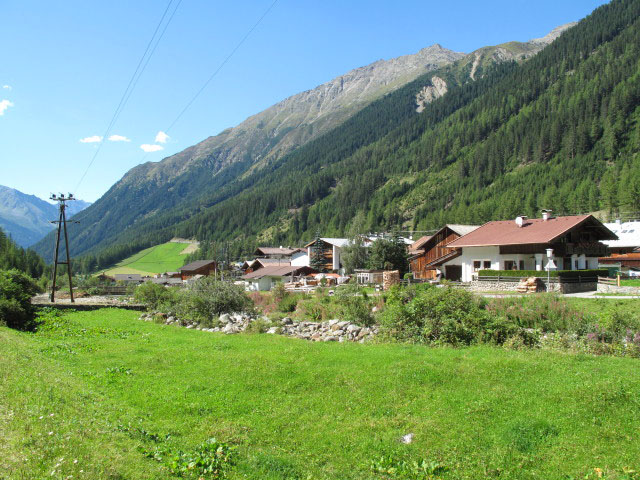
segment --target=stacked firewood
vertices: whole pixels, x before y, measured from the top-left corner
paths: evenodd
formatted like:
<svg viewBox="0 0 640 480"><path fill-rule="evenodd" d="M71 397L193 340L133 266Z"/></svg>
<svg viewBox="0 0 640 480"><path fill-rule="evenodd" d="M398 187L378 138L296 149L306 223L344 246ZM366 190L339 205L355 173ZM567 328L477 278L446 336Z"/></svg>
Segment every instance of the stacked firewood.
<svg viewBox="0 0 640 480"><path fill-rule="evenodd" d="M393 271L383 271L383 290L388 290L392 286L396 284L400 283L400 273L397 269Z"/></svg>
<svg viewBox="0 0 640 480"><path fill-rule="evenodd" d="M516 289L518 293L535 293L543 289L542 288L540 283L540 279L536 277L530 277L525 279L521 279Z"/></svg>

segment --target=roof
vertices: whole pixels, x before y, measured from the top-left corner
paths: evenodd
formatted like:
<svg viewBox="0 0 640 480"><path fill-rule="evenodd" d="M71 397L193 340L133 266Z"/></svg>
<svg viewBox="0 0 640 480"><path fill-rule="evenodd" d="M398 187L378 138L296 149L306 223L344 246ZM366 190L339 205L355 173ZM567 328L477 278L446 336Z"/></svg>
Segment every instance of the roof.
<svg viewBox="0 0 640 480"><path fill-rule="evenodd" d="M587 223L599 229L601 240L613 240L617 237L592 215L579 215L575 216L554 217L547 220L539 219L528 219L521 228L513 220L497 221L489 222L471 232L448 244L447 247L501 246L508 245L533 244L544 244L549 243L577 227Z"/></svg>
<svg viewBox="0 0 640 480"><path fill-rule="evenodd" d="M319 237L321 238L319 239L323 241L326 243L339 247L343 247L348 245L350 241L348 240L350 239L342 238L341 238ZM305 247L309 247L315 243L315 238L314 240L307 244Z"/></svg>
<svg viewBox="0 0 640 480"><path fill-rule="evenodd" d="M599 262L606 263L616 263L628 261L640 262L640 253L626 253L628 254L613 255L608 257L604 257L598 258Z"/></svg>
<svg viewBox="0 0 640 480"><path fill-rule="evenodd" d="M604 225L610 230L618 236L618 240L612 240L604 242L609 248L637 247L640 246L640 221L631 221L629 222L623 222L605 223Z"/></svg>
<svg viewBox="0 0 640 480"><path fill-rule="evenodd" d="M414 253L425 245L429 240L429 239L433 237L431 235L427 235L421 237L409 246L409 251L410 253Z"/></svg>
<svg viewBox="0 0 640 480"><path fill-rule="evenodd" d="M282 276L282 277L301 272L305 273L310 272L316 272L309 267L303 266L297 266L285 265L283 266L268 266L255 271L249 273L242 276L243 279L258 279L262 278L266 276Z"/></svg>
<svg viewBox="0 0 640 480"><path fill-rule="evenodd" d="M461 236L467 235L467 234L472 232L479 228L479 226L477 225L471 225L451 224L447 224L446 227L447 227L454 232L460 235Z"/></svg>
<svg viewBox="0 0 640 480"><path fill-rule="evenodd" d="M184 266L180 268L180 272L185 272L194 271L206 266L213 265L215 265L216 262L213 260L198 260Z"/></svg>
<svg viewBox="0 0 640 480"><path fill-rule="evenodd" d="M299 248L281 247L258 247L254 253L257 255L291 255L296 252L300 250Z"/></svg>
<svg viewBox="0 0 640 480"><path fill-rule="evenodd" d="M141 274L115 274L114 276L117 281L129 280L134 281L142 281L142 277Z"/></svg>
<svg viewBox="0 0 640 480"><path fill-rule="evenodd" d="M255 262L259 263L264 267L278 265L276 266L281 266L290 265L290 261L289 260L273 258L259 258L254 260L254 264L256 263Z"/></svg>

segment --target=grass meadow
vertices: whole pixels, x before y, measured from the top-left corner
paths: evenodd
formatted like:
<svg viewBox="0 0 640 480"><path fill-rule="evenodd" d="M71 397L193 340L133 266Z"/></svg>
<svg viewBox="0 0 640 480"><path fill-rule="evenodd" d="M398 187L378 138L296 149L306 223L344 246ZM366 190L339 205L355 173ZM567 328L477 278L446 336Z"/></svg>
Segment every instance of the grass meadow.
<svg viewBox="0 0 640 480"><path fill-rule="evenodd" d="M58 478L63 479L174 479L163 452L190 452L211 437L236 446L236 465L227 472L230 479L528 479L639 478L631 471L640 468L640 360L567 354L536 350L513 351L489 346L457 349L391 344L316 343L266 334L225 335L139 321L137 313L113 308L89 312L69 312L59 317L51 315L35 334L0 328L0 479ZM393 466L414 463L431 466L409 474ZM413 442L404 445L399 438L412 432Z"/></svg>
<svg viewBox="0 0 640 480"><path fill-rule="evenodd" d="M125 259L118 263L112 268L105 271L106 275L125 274L137 274L150 275L172 271L176 271L184 265L185 256L182 252L190 245L188 244L172 242L168 242L141 251Z"/></svg>

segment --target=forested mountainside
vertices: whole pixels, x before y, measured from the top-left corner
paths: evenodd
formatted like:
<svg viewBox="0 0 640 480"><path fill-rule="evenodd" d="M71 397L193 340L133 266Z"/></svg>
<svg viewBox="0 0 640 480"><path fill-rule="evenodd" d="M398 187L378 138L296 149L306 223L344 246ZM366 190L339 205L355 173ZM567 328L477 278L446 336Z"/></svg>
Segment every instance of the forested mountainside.
<svg viewBox="0 0 640 480"><path fill-rule="evenodd" d="M43 259L32 250L25 250L19 246L0 229L0 270L17 269L28 274L34 278L38 278L47 272L47 268Z"/></svg>
<svg viewBox="0 0 640 480"><path fill-rule="evenodd" d="M474 73L474 81L460 74L462 61L420 78L378 100L351 117L339 127L265 166L259 173L249 173L170 210L146 218L93 248L102 253L88 263L102 262L165 237L177 235L208 240L232 240L236 249L252 245L257 240L291 245L312 237L318 229L325 235L341 235L357 217L365 230L393 229L401 225L422 230L436 228L446 222L475 223L522 214L537 215L539 208L551 208L558 213L573 213L603 209L640 210L640 171L639 90L640 0L617 0L600 8L529 60L489 65ZM426 87L433 86L434 75L446 82L448 91L416 114L416 95Z"/></svg>

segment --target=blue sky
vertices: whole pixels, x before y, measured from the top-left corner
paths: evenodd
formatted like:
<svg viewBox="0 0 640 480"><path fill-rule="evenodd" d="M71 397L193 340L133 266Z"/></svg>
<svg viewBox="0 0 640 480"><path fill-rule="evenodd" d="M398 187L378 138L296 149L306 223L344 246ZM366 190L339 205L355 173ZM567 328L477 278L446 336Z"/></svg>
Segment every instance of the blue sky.
<svg viewBox="0 0 640 480"><path fill-rule="evenodd" d="M280 0L175 126L164 143L156 141L157 133L166 130L176 116L274 0L226 2L183 0L111 133L130 140L106 141L76 192L77 197L94 202L131 168L145 161L158 161L231 126L289 96L314 87L352 69L375 61L412 53L436 42L455 51L468 52L483 46L543 36L556 26L581 19L604 2L599 0L477 1L436 2L432 1L324 0ZM80 140L102 135L139 60L169 0L109 1L20 1L0 0L0 179L0 184L45 198L52 191L74 191L99 144ZM163 149L145 154L140 145L147 144Z"/></svg>

